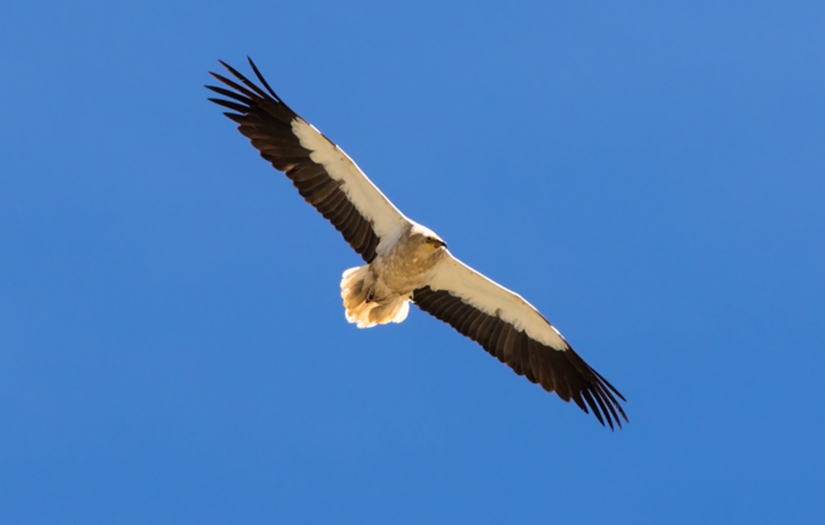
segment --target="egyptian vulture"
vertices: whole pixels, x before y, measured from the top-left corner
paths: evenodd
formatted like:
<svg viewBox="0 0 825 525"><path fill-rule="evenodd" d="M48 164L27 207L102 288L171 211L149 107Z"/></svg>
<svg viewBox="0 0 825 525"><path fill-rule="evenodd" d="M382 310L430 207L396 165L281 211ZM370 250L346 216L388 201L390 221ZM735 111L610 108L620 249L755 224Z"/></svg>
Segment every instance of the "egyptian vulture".
<svg viewBox="0 0 825 525"><path fill-rule="evenodd" d="M487 351L521 375L567 401L572 399L586 414L589 408L600 422L613 428L627 418L617 398L624 401L624 397L576 353L557 330L532 306L521 297L480 274L451 255L444 241L431 230L409 219L394 206L342 150L287 106L273 91L250 58L249 63L262 88L222 61L235 80L211 72L215 78L228 87L205 86L223 97L208 99L232 111L223 113L238 124L238 129L273 167L287 175L303 198L329 220L367 264L344 271L341 288L346 319L361 329L391 322L400 323L407 317L410 302L477 342Z"/></svg>

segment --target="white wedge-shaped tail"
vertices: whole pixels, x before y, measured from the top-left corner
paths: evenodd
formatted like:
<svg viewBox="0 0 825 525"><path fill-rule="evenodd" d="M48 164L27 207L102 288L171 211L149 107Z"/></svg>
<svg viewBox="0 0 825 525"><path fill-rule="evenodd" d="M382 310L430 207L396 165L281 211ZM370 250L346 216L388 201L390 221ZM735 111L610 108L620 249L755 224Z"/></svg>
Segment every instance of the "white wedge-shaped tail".
<svg viewBox="0 0 825 525"><path fill-rule="evenodd" d="M399 323L405 320L409 311L409 298L398 296L392 297L388 299L380 300L370 297L369 265L347 269L343 274L341 284L341 293L345 310L345 315L348 322L357 324L357 328L367 328L392 322Z"/></svg>

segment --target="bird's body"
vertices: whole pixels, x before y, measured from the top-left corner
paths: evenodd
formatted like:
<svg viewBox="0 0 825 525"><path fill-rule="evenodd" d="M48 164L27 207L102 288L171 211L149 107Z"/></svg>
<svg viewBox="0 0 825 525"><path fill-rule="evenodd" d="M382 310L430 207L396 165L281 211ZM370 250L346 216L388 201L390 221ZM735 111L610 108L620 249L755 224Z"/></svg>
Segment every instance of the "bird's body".
<svg viewBox="0 0 825 525"><path fill-rule="evenodd" d="M402 322L407 316L414 291L426 285L431 279L431 273L436 270L439 263L449 257L445 243L427 229L415 223L410 223L393 243L387 246L367 265L350 269L344 272L341 287L347 321L357 324L360 329L390 322Z"/></svg>
<svg viewBox="0 0 825 525"><path fill-rule="evenodd" d="M273 92L250 59L251 67L268 93L226 64L222 63L242 84L212 72L216 78L233 90L211 86L206 87L230 99L209 99L233 111L224 114L239 124L239 129L275 168L286 173L301 195L338 229L347 242L365 259L366 265L345 270L341 283L346 319L361 328L405 320L410 301L476 342L515 371L567 401L572 400L586 412L591 409L600 422L621 424L620 418L627 419L617 398L624 399L617 390L578 356L555 328L531 305L520 296L485 277L451 255L442 239L429 229L407 218L390 202L343 151L295 113Z"/></svg>

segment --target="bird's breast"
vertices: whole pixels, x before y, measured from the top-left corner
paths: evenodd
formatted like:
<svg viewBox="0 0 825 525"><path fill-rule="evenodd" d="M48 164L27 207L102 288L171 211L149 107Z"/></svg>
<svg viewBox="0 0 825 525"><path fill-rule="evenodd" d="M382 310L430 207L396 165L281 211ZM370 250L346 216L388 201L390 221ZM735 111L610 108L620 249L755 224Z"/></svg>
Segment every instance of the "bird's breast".
<svg viewBox="0 0 825 525"><path fill-rule="evenodd" d="M394 294L405 295L422 286L429 272L437 261L432 257L425 257L406 247L401 246L393 249L374 261L374 274L379 285L389 293Z"/></svg>

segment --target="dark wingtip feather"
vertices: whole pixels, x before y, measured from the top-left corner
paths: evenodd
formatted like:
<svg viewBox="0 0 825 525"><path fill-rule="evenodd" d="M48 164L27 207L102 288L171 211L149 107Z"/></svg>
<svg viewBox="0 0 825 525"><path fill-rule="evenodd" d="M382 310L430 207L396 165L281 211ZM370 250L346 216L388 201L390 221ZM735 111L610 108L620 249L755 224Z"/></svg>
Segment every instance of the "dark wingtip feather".
<svg viewBox="0 0 825 525"><path fill-rule="evenodd" d="M208 98L208 100L214 103L232 110L236 111L240 113L246 113L249 108L240 104L225 100L216 98Z"/></svg>
<svg viewBox="0 0 825 525"><path fill-rule="evenodd" d="M621 429L621 422L618 414L614 406L618 406L617 402L606 388L602 384L597 382L594 386L594 392L596 399L600 406L603 412L605 412L608 418L612 415L612 418L616 421Z"/></svg>
<svg viewBox="0 0 825 525"><path fill-rule="evenodd" d="M213 72L209 72L212 76L221 82L236 90L251 99L261 98L262 95L257 94L258 91L264 95L262 96L267 96L255 86L255 94L251 91L231 80L219 74Z"/></svg>
<svg viewBox="0 0 825 525"><path fill-rule="evenodd" d="M252 99L244 96L237 93L221 87L208 85L205 85L206 88L221 95L228 97L248 105L252 103Z"/></svg>
<svg viewBox="0 0 825 525"><path fill-rule="evenodd" d="M252 90L262 98L266 98L267 94L256 85L245 77L245 76L231 66L222 61L218 61L231 73L245 85ZM217 77L219 75L212 74Z"/></svg>
<svg viewBox="0 0 825 525"><path fill-rule="evenodd" d="M623 395L596 371L591 369L597 380L596 383L604 397L608 407L613 411L615 418L621 429L621 424L620 419L614 410L614 407L626 422L630 422L621 405L616 399L613 394L619 397L622 401L627 402Z"/></svg>
<svg viewBox="0 0 825 525"><path fill-rule="evenodd" d="M590 392L586 389L581 392L581 395L590 407L594 415L599 421L605 427L605 422L603 419L601 412L595 402ZM608 414L604 413L608 423L612 430L613 426Z"/></svg>
<svg viewBox="0 0 825 525"><path fill-rule="evenodd" d="M238 124L243 124L245 121L246 116L228 112L223 112L223 116L224 115Z"/></svg>
<svg viewBox="0 0 825 525"><path fill-rule="evenodd" d="M607 380L597 372L593 369L593 373L597 376L599 380L603 383L614 393L621 399L626 402L626 400L622 394Z"/></svg>
<svg viewBox="0 0 825 525"><path fill-rule="evenodd" d="M256 76L267 90L269 91L273 98L279 102L283 103L274 91L269 85L265 79L259 71L257 67L251 58L251 57L247 56L248 61L252 69Z"/></svg>

